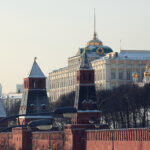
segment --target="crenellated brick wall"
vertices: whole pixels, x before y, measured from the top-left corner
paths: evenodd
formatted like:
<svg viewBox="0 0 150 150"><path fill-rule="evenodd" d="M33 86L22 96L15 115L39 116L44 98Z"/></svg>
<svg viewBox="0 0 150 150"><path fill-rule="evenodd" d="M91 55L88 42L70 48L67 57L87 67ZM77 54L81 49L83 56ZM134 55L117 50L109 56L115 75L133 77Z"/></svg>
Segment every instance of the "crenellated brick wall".
<svg viewBox="0 0 150 150"><path fill-rule="evenodd" d="M14 150L39 150L46 150L50 149L61 150L114 150L127 150L149 150L150 148L150 128L140 129L131 129L105 130L101 129L95 130L93 125L67 125L64 131L47 131L33 132L27 128L14 128L12 132L8 132L0 133L0 150L7 150L5 149Z"/></svg>
<svg viewBox="0 0 150 150"><path fill-rule="evenodd" d="M5 133L0 133L0 150L7 150L5 149L13 150L12 136L12 133L10 132L3 132Z"/></svg>
<svg viewBox="0 0 150 150"><path fill-rule="evenodd" d="M145 129L147 128L143 129L133 129L107 130L87 130L86 133L86 150L112 150L114 146L114 150L149 150L150 148L150 130L149 128Z"/></svg>
<svg viewBox="0 0 150 150"><path fill-rule="evenodd" d="M45 150L52 149L59 150L63 150L64 144L64 136L63 132L56 131L52 131L48 132L44 131L46 132L33 132L32 135L32 150L38 150L36 149Z"/></svg>

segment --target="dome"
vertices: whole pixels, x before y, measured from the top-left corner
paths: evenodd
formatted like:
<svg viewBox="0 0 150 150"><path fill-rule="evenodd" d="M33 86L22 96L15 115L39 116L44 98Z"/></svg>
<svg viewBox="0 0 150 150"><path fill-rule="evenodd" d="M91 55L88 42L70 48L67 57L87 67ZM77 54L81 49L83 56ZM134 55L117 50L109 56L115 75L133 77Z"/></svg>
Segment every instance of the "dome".
<svg viewBox="0 0 150 150"><path fill-rule="evenodd" d="M90 40L87 44L87 46L91 46L90 45L94 46L98 46L103 45L102 41L101 41L97 38L97 34L95 32L94 35L93 40Z"/></svg>
<svg viewBox="0 0 150 150"><path fill-rule="evenodd" d="M94 35L93 39L88 42L86 47L84 48L79 48L78 53L77 51L77 55L81 55L85 50L87 54L95 56L94 55L97 57L105 55L105 54L113 52L113 51L110 47L106 46L103 45L102 41L98 39L96 33L94 33Z"/></svg>
<svg viewBox="0 0 150 150"><path fill-rule="evenodd" d="M100 41L97 37L96 39L90 40L87 44L88 46L93 45L94 46L98 46L103 45L102 41Z"/></svg>
<svg viewBox="0 0 150 150"><path fill-rule="evenodd" d="M99 55L107 54L108 53L113 52L113 51L110 47L101 45L99 46L95 45L97 46L90 45L85 48L85 49L87 53L93 53L94 52Z"/></svg>
<svg viewBox="0 0 150 150"><path fill-rule="evenodd" d="M137 72L133 72L135 73L132 73L132 78L139 78L139 74Z"/></svg>

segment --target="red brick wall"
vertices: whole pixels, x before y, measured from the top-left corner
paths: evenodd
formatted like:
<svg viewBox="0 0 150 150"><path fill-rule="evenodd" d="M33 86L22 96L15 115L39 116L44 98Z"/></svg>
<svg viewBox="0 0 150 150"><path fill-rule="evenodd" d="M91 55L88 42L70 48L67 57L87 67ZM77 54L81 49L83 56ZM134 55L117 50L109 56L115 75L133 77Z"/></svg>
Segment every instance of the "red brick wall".
<svg viewBox="0 0 150 150"><path fill-rule="evenodd" d="M35 82L35 86L36 86L35 89L45 89L46 88L46 78L26 78L24 79L24 87L25 89L32 89L33 88L32 81L34 81ZM40 82L41 82L41 85L40 85ZM40 86L41 86L41 87Z"/></svg>
<svg viewBox="0 0 150 150"><path fill-rule="evenodd" d="M108 130L99 131L101 130L89 131L87 131L86 134L86 150L112 150L113 144L114 142L114 149L121 150L148 150L150 146L150 129L130 129L126 130L114 130L116 131ZM113 141L112 138L112 134L113 136Z"/></svg>
<svg viewBox="0 0 150 150"><path fill-rule="evenodd" d="M82 83L86 84L90 83L94 83L94 70L81 70L77 71L77 83ZM85 80L83 80L83 74L85 74ZM91 74L91 80L89 80L89 74Z"/></svg>
<svg viewBox="0 0 150 150"><path fill-rule="evenodd" d="M11 150L13 148L12 139L12 133L10 132L3 132L5 133L0 133L0 150L4 150L8 149Z"/></svg>
<svg viewBox="0 0 150 150"><path fill-rule="evenodd" d="M12 131L12 142L15 148L15 150L32 150L32 136L31 132L28 128L24 128L18 127L17 128L13 128Z"/></svg>
<svg viewBox="0 0 150 150"><path fill-rule="evenodd" d="M35 150L39 149L40 150L46 150L50 149L59 150L63 150L64 142L64 136L63 132L55 131L48 132L44 131L46 132L33 132L32 135L32 149Z"/></svg>
<svg viewBox="0 0 150 150"><path fill-rule="evenodd" d="M12 132L12 133L7 132L3 133L0 133L0 150L7 150L5 149L13 150L12 147L16 150L31 150L31 149L35 150L39 149L46 150L50 149L61 150L112 150L113 144L114 146L114 150L149 150L150 148L150 128L148 129L135 129L111 130L88 130L93 128L95 126L91 125L68 125L64 130L64 132L54 131L47 132L47 131L36 132L32 132L26 128L14 128Z"/></svg>
<svg viewBox="0 0 150 150"><path fill-rule="evenodd" d="M66 128L64 131L64 140L65 138L64 143L64 150L73 150L73 140L72 129L70 128Z"/></svg>
<svg viewBox="0 0 150 150"><path fill-rule="evenodd" d="M67 125L65 126L64 135L65 139L64 137L65 140L64 141L64 150L85 150L85 130L88 129L93 129L94 127L93 125L85 124L76 124L72 125Z"/></svg>
<svg viewBox="0 0 150 150"><path fill-rule="evenodd" d="M92 117L95 118L97 124L99 124L100 120L99 121L100 116L100 112L78 112L76 116L75 117L74 119L73 117L73 123L76 124L89 124L89 121Z"/></svg>

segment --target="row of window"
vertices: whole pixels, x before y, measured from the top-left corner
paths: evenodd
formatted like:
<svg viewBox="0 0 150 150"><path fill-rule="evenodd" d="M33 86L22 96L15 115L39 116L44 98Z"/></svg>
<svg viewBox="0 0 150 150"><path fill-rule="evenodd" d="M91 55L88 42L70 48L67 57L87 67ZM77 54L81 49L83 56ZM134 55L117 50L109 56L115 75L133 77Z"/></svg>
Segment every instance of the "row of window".
<svg viewBox="0 0 150 150"><path fill-rule="evenodd" d="M91 81L92 79L92 74L90 72L87 77L85 72L84 74L83 72L82 76L82 80L85 81L86 80L87 81Z"/></svg>
<svg viewBox="0 0 150 150"><path fill-rule="evenodd" d="M42 88L42 80L37 80L39 81L33 80L32 80L31 84L31 88L34 88L32 89L37 88ZM25 82L24 85L25 83L25 88L29 88L29 82L25 81Z"/></svg>
<svg viewBox="0 0 150 150"><path fill-rule="evenodd" d="M33 104L30 104L30 111L34 111L36 108L37 107ZM44 111L46 110L46 105L45 104L41 104L41 110ZM20 108L21 110L25 110L26 108L26 106L21 106Z"/></svg>
<svg viewBox="0 0 150 150"><path fill-rule="evenodd" d="M95 81L104 80L106 79L106 76L105 71L96 71L95 76Z"/></svg>
<svg viewBox="0 0 150 150"><path fill-rule="evenodd" d="M66 87L67 86L71 86L76 84L76 80L74 77L72 80L67 78L65 80L57 81L53 80L55 81L51 81L50 85L50 89L57 88Z"/></svg>
<svg viewBox="0 0 150 150"><path fill-rule="evenodd" d="M119 72L118 74L118 78L117 77L117 73L115 72L111 72L111 79L120 79L121 80L125 79L124 74L124 72ZM132 80L132 72L128 71L126 73L126 80ZM141 73L142 78L143 76L143 74L145 73Z"/></svg>

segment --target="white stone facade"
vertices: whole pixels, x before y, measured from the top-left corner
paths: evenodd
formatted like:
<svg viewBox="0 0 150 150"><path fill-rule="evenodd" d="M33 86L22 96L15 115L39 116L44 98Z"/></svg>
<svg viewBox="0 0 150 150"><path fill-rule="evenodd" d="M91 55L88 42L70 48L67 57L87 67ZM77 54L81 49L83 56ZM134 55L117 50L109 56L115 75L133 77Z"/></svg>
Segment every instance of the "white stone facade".
<svg viewBox="0 0 150 150"><path fill-rule="evenodd" d="M96 89L110 89L119 86L123 84L132 83L132 73L136 71L139 75L139 81L142 81L145 69L150 57L150 51L138 50L122 50L118 53L114 52L106 54L106 55L92 61L91 62L92 66L95 70L95 79ZM80 56L75 56L68 59L68 67L62 68L49 73L49 79L50 87L49 94L51 98L52 101L56 101L62 94L66 94L72 91L75 91L76 79L76 73L78 66L79 68L80 60Z"/></svg>

